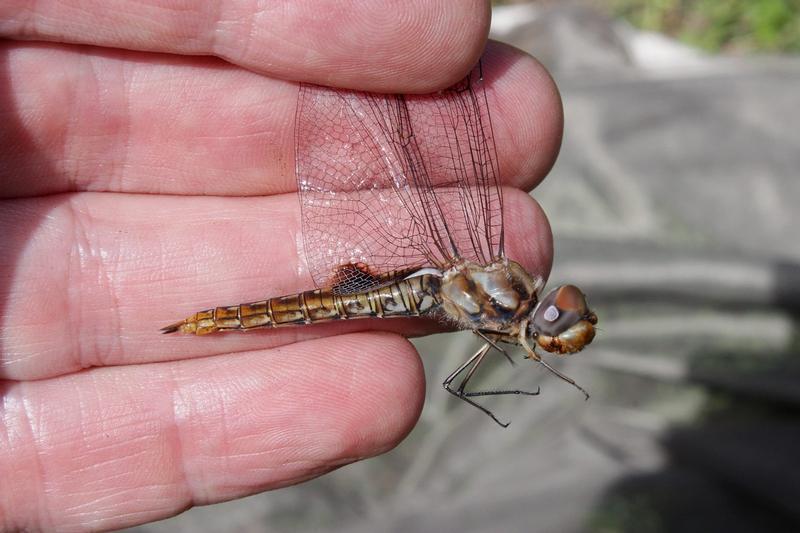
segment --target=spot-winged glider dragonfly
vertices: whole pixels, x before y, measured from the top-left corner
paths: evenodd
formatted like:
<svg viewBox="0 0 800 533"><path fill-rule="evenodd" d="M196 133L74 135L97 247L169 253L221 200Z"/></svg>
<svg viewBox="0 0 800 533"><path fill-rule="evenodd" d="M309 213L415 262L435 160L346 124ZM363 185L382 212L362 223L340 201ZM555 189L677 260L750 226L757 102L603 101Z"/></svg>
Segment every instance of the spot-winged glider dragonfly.
<svg viewBox="0 0 800 533"><path fill-rule="evenodd" d="M528 357L589 396L584 389L546 362L536 348L559 355L578 352L594 339L597 316L589 309L584 294L574 285L557 286L541 297L544 280L507 257L504 252L503 201L494 136L482 70L480 63L466 78L446 90L423 96L374 94L303 84L300 89L295 120L296 176L301 206L304 244L308 268L317 288L296 294L200 311L161 330L200 335L223 331L290 326L326 321L417 316L433 317L457 329L470 330L481 337L485 344L447 377L442 384L448 392L474 406L505 427L491 411L475 401L475 397L512 394L537 395L540 390L466 390L466 386L492 347L512 361L500 344L520 345ZM457 386L452 383L463 374Z"/></svg>

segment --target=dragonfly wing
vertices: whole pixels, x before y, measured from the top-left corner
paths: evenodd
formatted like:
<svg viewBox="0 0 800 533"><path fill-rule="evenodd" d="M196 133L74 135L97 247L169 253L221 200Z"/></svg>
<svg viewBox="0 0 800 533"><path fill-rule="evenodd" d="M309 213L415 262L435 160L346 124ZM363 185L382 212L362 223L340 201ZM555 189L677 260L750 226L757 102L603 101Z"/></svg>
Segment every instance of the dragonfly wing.
<svg viewBox="0 0 800 533"><path fill-rule="evenodd" d="M347 265L362 265L371 275L355 277L347 287L360 290L375 286L381 274L427 266L445 268L459 258L486 263L502 254L502 197L498 181L497 160L483 79L478 68L460 83L437 94L421 96L383 95L305 85L301 86L296 119L296 172L302 212L305 252L312 277L318 286L340 284Z"/></svg>

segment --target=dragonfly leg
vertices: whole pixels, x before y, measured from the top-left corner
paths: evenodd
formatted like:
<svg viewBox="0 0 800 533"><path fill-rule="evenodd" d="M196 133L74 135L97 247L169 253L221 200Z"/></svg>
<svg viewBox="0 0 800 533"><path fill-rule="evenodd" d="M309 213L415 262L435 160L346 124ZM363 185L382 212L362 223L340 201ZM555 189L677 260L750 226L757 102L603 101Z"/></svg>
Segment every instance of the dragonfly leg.
<svg viewBox="0 0 800 533"><path fill-rule="evenodd" d="M583 388L579 385L571 378L552 367L543 360L539 358L538 362L559 378L572 385L584 394L586 400L588 400L590 397L589 393Z"/></svg>
<svg viewBox="0 0 800 533"><path fill-rule="evenodd" d="M495 340L488 336L484 331L480 330L473 330L474 333L479 336L485 341L497 350L503 354L512 367L516 365L515 363L508 353L501 347L496 344Z"/></svg>
<svg viewBox="0 0 800 533"><path fill-rule="evenodd" d="M586 401L591 397L586 390L576 383L573 379L554 368L545 362L539 354L530 346L526 343L522 343L527 353L526 358L530 358L544 366L548 370L559 378L575 387L584 394Z"/></svg>
<svg viewBox="0 0 800 533"><path fill-rule="evenodd" d="M510 423L503 423L488 409L470 399L471 397L515 394L518 395L535 395L539 394L539 390L532 392L517 390L480 391L468 392L465 389L468 382L482 362L492 345L488 343L481 347L478 351L446 378L442 385L446 391L462 400L479 409L489 416L499 425L505 428ZM469 370L455 390L451 387L453 380L469 367Z"/></svg>

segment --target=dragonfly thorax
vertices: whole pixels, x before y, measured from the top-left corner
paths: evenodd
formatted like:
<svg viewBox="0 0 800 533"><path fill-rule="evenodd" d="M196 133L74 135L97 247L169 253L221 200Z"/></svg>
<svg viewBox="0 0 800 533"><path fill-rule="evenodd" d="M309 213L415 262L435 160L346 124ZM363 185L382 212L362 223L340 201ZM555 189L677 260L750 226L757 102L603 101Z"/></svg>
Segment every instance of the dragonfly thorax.
<svg viewBox="0 0 800 533"><path fill-rule="evenodd" d="M502 332L513 334L522 320L531 313L537 302L537 295L542 285L542 278L530 276L518 263L505 259L501 259L484 266L466 261L461 262L444 272L440 284L439 293L442 311L464 329L476 329Z"/></svg>

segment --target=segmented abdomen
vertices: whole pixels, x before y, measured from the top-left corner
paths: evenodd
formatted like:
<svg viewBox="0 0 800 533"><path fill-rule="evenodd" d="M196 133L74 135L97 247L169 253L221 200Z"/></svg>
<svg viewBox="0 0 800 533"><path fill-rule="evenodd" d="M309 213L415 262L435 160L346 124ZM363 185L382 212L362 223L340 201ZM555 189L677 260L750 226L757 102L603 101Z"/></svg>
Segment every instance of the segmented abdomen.
<svg viewBox="0 0 800 533"><path fill-rule="evenodd" d="M177 332L200 335L226 330L245 330L257 328L289 326L344 319L379 317L384 318L407 316L418 316L429 312L440 303L438 296L438 277L426 274L388 284L375 289L353 294L338 294L329 289L320 289L239 305L213 308L198 312L182 321L163 328L161 332L170 333Z"/></svg>

